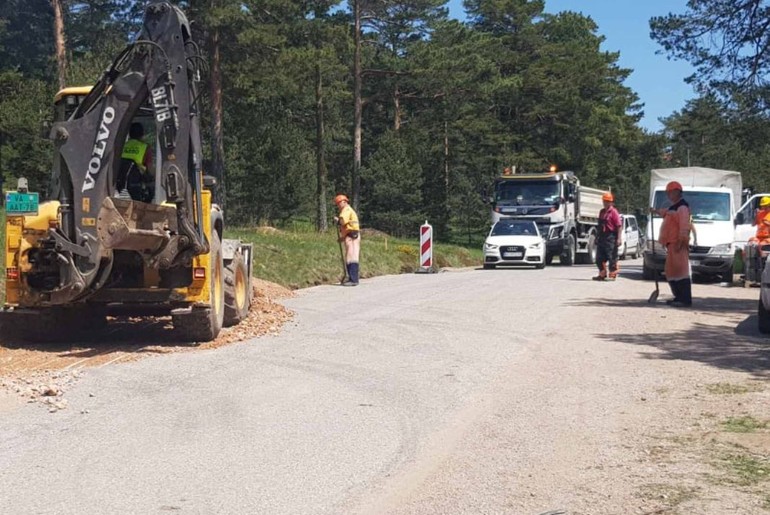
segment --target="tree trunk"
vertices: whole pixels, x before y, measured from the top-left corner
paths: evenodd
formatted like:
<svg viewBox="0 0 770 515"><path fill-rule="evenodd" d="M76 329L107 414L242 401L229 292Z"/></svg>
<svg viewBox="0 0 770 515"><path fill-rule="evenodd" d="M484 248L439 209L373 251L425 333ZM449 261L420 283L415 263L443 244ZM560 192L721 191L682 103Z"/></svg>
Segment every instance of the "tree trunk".
<svg viewBox="0 0 770 515"><path fill-rule="evenodd" d="M63 89L66 85L67 68L66 55L66 46L62 5L61 0L51 0L51 4L54 12L54 38L58 75L59 89Z"/></svg>
<svg viewBox="0 0 770 515"><path fill-rule="evenodd" d="M360 0L354 0L353 4L354 12L354 67L353 71L354 79L354 149L352 179L352 198L354 210L359 211L360 181L361 155L362 153L362 100L361 96L362 84L361 55L361 15Z"/></svg>
<svg viewBox="0 0 770 515"><path fill-rule="evenodd" d="M316 191L317 213L316 227L319 232L326 232L328 229L326 196L327 186L327 171L325 161L325 139L324 118L322 88L322 76L320 64L315 64L316 78L316 86L315 90L316 98L316 148L317 170L317 187Z"/></svg>
<svg viewBox="0 0 770 515"><path fill-rule="evenodd" d="M397 84L394 90L394 131L398 132L400 128L401 124L401 115L400 96L400 92Z"/></svg>
<svg viewBox="0 0 770 515"><path fill-rule="evenodd" d="M218 179L218 196L217 200L224 210L226 206L226 187L224 157L223 128L223 107L221 57L219 43L219 28L214 28L211 33L211 92L212 114L212 174Z"/></svg>
<svg viewBox="0 0 770 515"><path fill-rule="evenodd" d="M444 197L443 201L444 215L448 220L450 211L449 207L450 189L450 178L449 155L448 122L445 121L444 128L445 132L444 137Z"/></svg>

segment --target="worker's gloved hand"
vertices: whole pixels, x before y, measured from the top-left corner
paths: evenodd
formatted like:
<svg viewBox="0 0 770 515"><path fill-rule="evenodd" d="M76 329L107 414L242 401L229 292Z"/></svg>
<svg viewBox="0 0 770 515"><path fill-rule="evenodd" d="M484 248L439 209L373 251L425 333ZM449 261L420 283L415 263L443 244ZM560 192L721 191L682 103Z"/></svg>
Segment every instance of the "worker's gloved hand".
<svg viewBox="0 0 770 515"><path fill-rule="evenodd" d="M338 224L339 222L339 217L335 216L334 218L333 216L333 220L335 224Z"/></svg>

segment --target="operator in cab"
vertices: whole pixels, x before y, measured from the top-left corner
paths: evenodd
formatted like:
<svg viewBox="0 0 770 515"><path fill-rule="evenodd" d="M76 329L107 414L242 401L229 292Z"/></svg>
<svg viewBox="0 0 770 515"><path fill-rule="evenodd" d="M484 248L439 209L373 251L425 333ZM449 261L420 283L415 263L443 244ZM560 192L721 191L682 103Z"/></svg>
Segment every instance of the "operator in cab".
<svg viewBox="0 0 770 515"><path fill-rule="evenodd" d="M154 196L153 155L151 146L144 141L145 133L144 126L139 122L133 122L129 130L129 137L125 142L121 156L123 160L117 183L118 192L126 190L132 199L150 203Z"/></svg>

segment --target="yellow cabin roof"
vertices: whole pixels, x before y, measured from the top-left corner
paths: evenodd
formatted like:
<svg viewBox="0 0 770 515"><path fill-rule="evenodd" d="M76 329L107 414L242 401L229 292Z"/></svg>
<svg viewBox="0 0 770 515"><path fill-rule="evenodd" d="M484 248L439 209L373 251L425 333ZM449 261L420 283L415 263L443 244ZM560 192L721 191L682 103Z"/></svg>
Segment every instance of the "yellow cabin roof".
<svg viewBox="0 0 770 515"><path fill-rule="evenodd" d="M92 86L78 86L74 87L68 87L64 88L57 92L54 98L54 103L58 103L63 97L67 96L76 95L83 96L88 94L92 90Z"/></svg>

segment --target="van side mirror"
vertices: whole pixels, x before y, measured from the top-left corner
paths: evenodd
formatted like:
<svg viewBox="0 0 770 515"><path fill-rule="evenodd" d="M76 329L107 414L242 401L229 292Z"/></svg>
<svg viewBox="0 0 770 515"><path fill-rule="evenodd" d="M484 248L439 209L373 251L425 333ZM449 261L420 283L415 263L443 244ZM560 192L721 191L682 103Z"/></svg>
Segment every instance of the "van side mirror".
<svg viewBox="0 0 770 515"><path fill-rule="evenodd" d="M204 175L203 178L203 183L204 187L208 188L212 188L217 185L217 181L215 177L210 175Z"/></svg>
<svg viewBox="0 0 770 515"><path fill-rule="evenodd" d="M570 202L575 202L576 198L574 193L569 193L567 197L567 201Z"/></svg>
<svg viewBox="0 0 770 515"><path fill-rule="evenodd" d="M745 218L743 213L737 213L735 217L735 225L741 225L745 223Z"/></svg>

